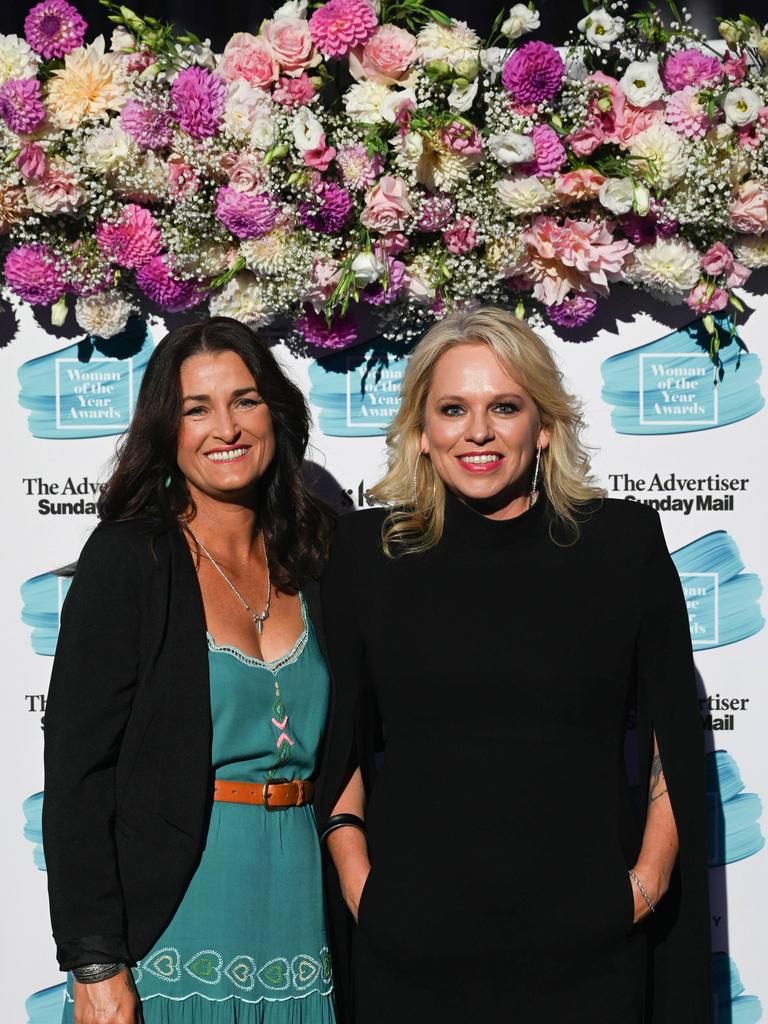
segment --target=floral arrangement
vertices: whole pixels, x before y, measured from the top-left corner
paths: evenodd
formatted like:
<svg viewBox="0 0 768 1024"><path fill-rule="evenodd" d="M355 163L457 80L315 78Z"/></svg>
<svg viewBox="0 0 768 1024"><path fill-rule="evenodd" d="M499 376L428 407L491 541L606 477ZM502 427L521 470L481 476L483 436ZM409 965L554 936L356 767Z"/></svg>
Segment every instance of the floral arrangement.
<svg viewBox="0 0 768 1024"><path fill-rule="evenodd" d="M81 330L105 339L120 333L141 302L169 312L206 307L258 327L276 320L287 338L316 350L343 348L373 333L398 340L420 331L444 311L480 299L511 304L529 320L543 317L564 331L586 325L614 283L624 283L704 316L716 363L720 326L744 307L734 291L768 261L768 32L747 16L721 21L716 45L689 27L689 16L671 6L667 23L655 6L629 17L624 0L589 3L562 50L533 37L540 20L532 3L500 12L489 38L417 0L328 0L308 11L306 0L287 0L256 34L236 33L218 57L198 38L103 0L116 27L111 40L86 41L87 24L68 0L41 0L27 14L23 36L0 36L0 239L4 286L26 304L51 306L54 324L73 314Z"/></svg>

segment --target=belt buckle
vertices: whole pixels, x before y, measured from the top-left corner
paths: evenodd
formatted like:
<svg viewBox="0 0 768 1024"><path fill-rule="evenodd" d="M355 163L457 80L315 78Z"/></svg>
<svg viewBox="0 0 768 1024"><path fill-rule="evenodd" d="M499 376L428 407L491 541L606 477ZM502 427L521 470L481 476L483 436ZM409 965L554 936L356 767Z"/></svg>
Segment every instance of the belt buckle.
<svg viewBox="0 0 768 1024"><path fill-rule="evenodd" d="M272 785L281 784L287 784L291 781L283 777L279 777L270 780L264 783L264 806L265 810L271 812L284 810L287 808L278 806L276 807L269 804L269 790Z"/></svg>

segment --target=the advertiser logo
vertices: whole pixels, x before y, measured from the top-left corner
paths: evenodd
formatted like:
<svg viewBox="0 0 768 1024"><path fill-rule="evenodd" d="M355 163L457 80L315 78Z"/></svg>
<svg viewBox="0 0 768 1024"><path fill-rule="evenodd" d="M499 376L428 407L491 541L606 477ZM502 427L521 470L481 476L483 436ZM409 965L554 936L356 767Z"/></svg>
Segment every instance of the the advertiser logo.
<svg viewBox="0 0 768 1024"><path fill-rule="evenodd" d="M736 762L728 751L718 750L706 755L707 798L708 810L708 854L710 867L722 866L748 858L759 852L765 844L759 821L762 814L762 801L756 793L744 792L745 786Z"/></svg>
<svg viewBox="0 0 768 1024"><path fill-rule="evenodd" d="M617 433L643 435L666 434L710 429L745 419L759 411L765 403L757 383L763 369L757 354L742 352L735 340L719 350L724 372L720 381L715 384L715 372L708 354L709 336L698 320L648 344L608 358L602 365L604 400L613 406L612 423Z"/></svg>
<svg viewBox="0 0 768 1024"><path fill-rule="evenodd" d="M29 1024L60 1024L66 996L66 983L61 983L36 992L29 996L25 1002L25 1008Z"/></svg>
<svg viewBox="0 0 768 1024"><path fill-rule="evenodd" d="M744 572L744 565L735 542L726 531L715 531L696 540L672 553L672 558L679 573L688 611L691 638L694 649L709 649L735 643L755 634L763 628L764 622L758 602L762 591L761 579L755 574Z"/></svg>
<svg viewBox="0 0 768 1024"><path fill-rule="evenodd" d="M121 434L127 429L132 415L142 375L154 347L150 331L144 325L139 347L133 345L131 354L124 357L99 351L90 346L85 351L81 343L23 363L18 372L21 387L19 397L20 406L29 410L29 430L37 438L60 439L93 437ZM111 345L108 352L120 352L119 346Z"/></svg>
<svg viewBox="0 0 768 1024"><path fill-rule="evenodd" d="M23 804L24 823L23 832L24 838L33 844L33 858L35 866L42 871L47 871L43 849L42 822L43 792L38 792L28 797Z"/></svg>
<svg viewBox="0 0 768 1024"><path fill-rule="evenodd" d="M741 979L737 966L726 952L713 953L712 964L713 998L715 1002L713 1024L757 1024L764 1017L760 1000L756 995L745 994L745 986Z"/></svg>
<svg viewBox="0 0 768 1024"><path fill-rule="evenodd" d="M58 635L61 609L73 577L49 572L27 580L21 587L22 609L21 620L31 628L31 641L33 649L37 654L52 656L55 652Z"/></svg>
<svg viewBox="0 0 768 1024"><path fill-rule="evenodd" d="M407 362L407 357L388 357L385 362L372 364L373 353L369 352L363 360L353 354L343 353L316 362L310 366L310 403L318 409L318 426L326 436L354 437L377 436L385 434L399 408L402 382Z"/></svg>

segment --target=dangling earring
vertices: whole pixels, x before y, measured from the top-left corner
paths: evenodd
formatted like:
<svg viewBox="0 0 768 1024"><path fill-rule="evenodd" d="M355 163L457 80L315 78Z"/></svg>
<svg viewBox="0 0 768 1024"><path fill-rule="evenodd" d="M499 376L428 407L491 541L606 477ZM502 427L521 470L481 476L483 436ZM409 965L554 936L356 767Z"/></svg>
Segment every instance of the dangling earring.
<svg viewBox="0 0 768 1024"><path fill-rule="evenodd" d="M418 475L421 458L424 453L420 450L414 465L412 480L411 503L414 508L418 507Z"/></svg>
<svg viewBox="0 0 768 1024"><path fill-rule="evenodd" d="M529 500L529 509L538 497L538 479L540 467L541 453L542 450L540 445L537 445L536 459L531 490Z"/></svg>
<svg viewBox="0 0 768 1024"><path fill-rule="evenodd" d="M164 488L167 489L171 486L172 482L172 478L171 475L169 475L165 477L164 482Z"/></svg>

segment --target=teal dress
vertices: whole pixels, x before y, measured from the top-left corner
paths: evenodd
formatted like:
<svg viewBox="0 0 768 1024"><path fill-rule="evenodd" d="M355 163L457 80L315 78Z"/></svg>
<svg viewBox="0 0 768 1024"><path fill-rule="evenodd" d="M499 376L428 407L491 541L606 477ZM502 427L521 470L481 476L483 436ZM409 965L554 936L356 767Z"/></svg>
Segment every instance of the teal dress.
<svg viewBox="0 0 768 1024"><path fill-rule="evenodd" d="M311 804L271 812L260 806L215 802L201 862L169 926L133 971L147 1024L334 1024L331 968L326 936L319 843ZM259 782L275 779L308 779L314 772L316 754L324 727L328 701L328 674L302 599L304 630L289 653L274 662L264 662L208 638L213 735L213 761L216 779ZM71 977L68 984L63 1024L72 1022Z"/></svg>

